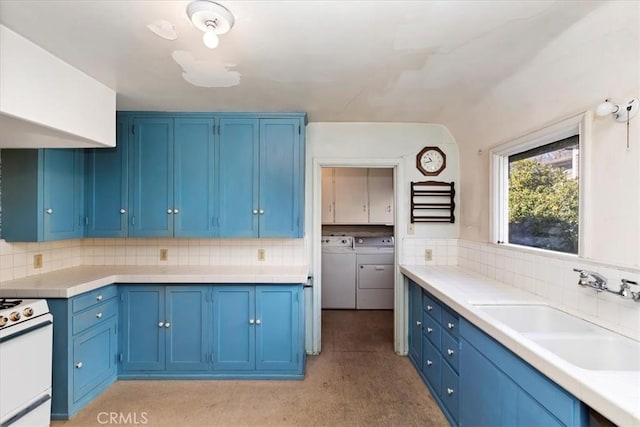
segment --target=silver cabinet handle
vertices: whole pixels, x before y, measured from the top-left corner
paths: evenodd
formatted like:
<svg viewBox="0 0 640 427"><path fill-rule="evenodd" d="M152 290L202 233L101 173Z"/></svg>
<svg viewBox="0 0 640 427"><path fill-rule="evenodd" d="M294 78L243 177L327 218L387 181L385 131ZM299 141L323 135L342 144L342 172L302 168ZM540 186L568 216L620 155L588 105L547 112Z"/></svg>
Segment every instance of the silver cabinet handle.
<svg viewBox="0 0 640 427"><path fill-rule="evenodd" d="M433 329L429 327L427 329L427 333L432 333L433 331Z"/></svg>
<svg viewBox="0 0 640 427"><path fill-rule="evenodd" d="M450 395L454 394L454 390L450 388L447 388L447 394Z"/></svg>
<svg viewBox="0 0 640 427"><path fill-rule="evenodd" d="M249 324L254 324L255 322L255 320L253 319L249 319Z"/></svg>
<svg viewBox="0 0 640 427"><path fill-rule="evenodd" d="M262 209L260 209L259 212L260 215L263 215L265 211Z"/></svg>
<svg viewBox="0 0 640 427"><path fill-rule="evenodd" d="M256 320L256 325L260 325L261 324L261 320L257 319Z"/></svg>
<svg viewBox="0 0 640 427"><path fill-rule="evenodd" d="M120 214L124 214L126 213L126 209L122 208L119 210Z"/></svg>
<svg viewBox="0 0 640 427"><path fill-rule="evenodd" d="M450 349L447 349L447 353L450 357L451 356L454 354L454 350Z"/></svg>
<svg viewBox="0 0 640 427"><path fill-rule="evenodd" d="M52 214L53 213L53 209L49 208L48 208L44 211L48 214Z"/></svg>
<svg viewBox="0 0 640 427"><path fill-rule="evenodd" d="M254 215L257 215L258 214L258 210L254 209L253 212Z"/></svg>
<svg viewBox="0 0 640 427"><path fill-rule="evenodd" d="M163 326L164 328L164 322L159 322L158 325L158 327L162 328Z"/></svg>
<svg viewBox="0 0 640 427"><path fill-rule="evenodd" d="M431 366L433 363L431 360L427 360L427 366Z"/></svg>
<svg viewBox="0 0 640 427"><path fill-rule="evenodd" d="M100 312L96 314L96 318L101 319L103 315L102 312Z"/></svg>
<svg viewBox="0 0 640 427"><path fill-rule="evenodd" d="M166 210L168 211L167 212L168 214L172 214L173 212L174 211L170 208Z"/></svg>
<svg viewBox="0 0 640 427"><path fill-rule="evenodd" d="M420 321L416 321L416 325L419 326L423 325L422 324L422 322Z"/></svg>
<svg viewBox="0 0 640 427"><path fill-rule="evenodd" d="M169 323L171 322L166 322L164 326L165 328L169 328L171 324Z"/></svg>
<svg viewBox="0 0 640 427"><path fill-rule="evenodd" d="M97 295L96 298L97 301L101 301L103 299L103 295Z"/></svg>
<svg viewBox="0 0 640 427"><path fill-rule="evenodd" d="M83 363L81 362L77 362L75 365L75 366L77 369L81 369L83 367Z"/></svg>
<svg viewBox="0 0 640 427"><path fill-rule="evenodd" d="M177 209L173 209L173 213L176 214L180 213L179 212L179 210Z"/></svg>
<svg viewBox="0 0 640 427"><path fill-rule="evenodd" d="M453 329L455 325L456 324L451 323L447 323L447 327L450 329Z"/></svg>
<svg viewBox="0 0 640 427"><path fill-rule="evenodd" d="M427 311L432 311L433 309L433 307L429 305L427 305Z"/></svg>

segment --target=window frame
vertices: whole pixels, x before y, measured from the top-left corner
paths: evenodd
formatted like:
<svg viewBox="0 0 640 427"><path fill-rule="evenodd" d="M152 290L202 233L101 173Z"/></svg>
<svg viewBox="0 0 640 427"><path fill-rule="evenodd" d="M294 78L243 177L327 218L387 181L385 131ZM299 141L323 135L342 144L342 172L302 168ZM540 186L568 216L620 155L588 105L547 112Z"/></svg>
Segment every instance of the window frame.
<svg viewBox="0 0 640 427"><path fill-rule="evenodd" d="M588 111L561 120L538 129L520 137L508 141L493 147L490 151L490 215L491 221L490 234L491 242L503 246L520 249L525 251L551 253L573 257L583 257L587 250L585 234L589 220L588 213L585 208L590 186L589 178L586 173L586 165L590 163L590 154L592 113ZM579 177L579 216L578 253L574 254L527 246L508 242L508 198L509 176L509 156L519 153L569 137L574 135L578 135L580 154Z"/></svg>

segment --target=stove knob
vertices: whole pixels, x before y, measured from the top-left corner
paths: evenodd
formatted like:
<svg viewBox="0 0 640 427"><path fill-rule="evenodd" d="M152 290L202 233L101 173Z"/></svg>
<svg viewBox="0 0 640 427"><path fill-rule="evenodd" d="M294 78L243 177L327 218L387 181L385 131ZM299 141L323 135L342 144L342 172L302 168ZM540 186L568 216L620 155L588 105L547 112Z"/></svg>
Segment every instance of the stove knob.
<svg viewBox="0 0 640 427"><path fill-rule="evenodd" d="M0 316L0 327L2 327L6 325L8 321L8 319L6 317Z"/></svg>
<svg viewBox="0 0 640 427"><path fill-rule="evenodd" d="M26 317L30 317L32 316L34 312L33 308L29 307L28 307L23 310L23 315Z"/></svg>
<svg viewBox="0 0 640 427"><path fill-rule="evenodd" d="M18 321L21 317L20 313L16 311L14 312L12 312L9 317L11 321Z"/></svg>
<svg viewBox="0 0 640 427"><path fill-rule="evenodd" d="M363 239L358 239L358 243L361 244L364 242Z"/></svg>
<svg viewBox="0 0 640 427"><path fill-rule="evenodd" d="M341 242L342 244L346 244L347 242L347 240L346 239L342 239Z"/></svg>

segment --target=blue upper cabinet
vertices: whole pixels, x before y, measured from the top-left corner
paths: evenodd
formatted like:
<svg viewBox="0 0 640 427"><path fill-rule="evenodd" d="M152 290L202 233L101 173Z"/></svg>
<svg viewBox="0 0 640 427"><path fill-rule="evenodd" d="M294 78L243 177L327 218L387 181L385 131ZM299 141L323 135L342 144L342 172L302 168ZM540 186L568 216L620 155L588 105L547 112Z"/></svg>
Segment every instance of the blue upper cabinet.
<svg viewBox="0 0 640 427"><path fill-rule="evenodd" d="M3 167L3 238L8 241L24 241L28 242L80 238L84 233L85 218L83 200L84 172L84 151L79 149L7 149L2 151Z"/></svg>
<svg viewBox="0 0 640 427"><path fill-rule="evenodd" d="M302 126L299 119L260 119L260 173L259 222L260 237L269 238L302 237L302 222L304 181L303 172L304 156L301 142Z"/></svg>
<svg viewBox="0 0 640 427"><path fill-rule="evenodd" d="M86 233L88 237L127 237L127 232L129 212L128 205L128 146L129 122L127 117L118 117L116 123L116 148L102 148L88 150L87 157L86 180L86 209L88 220Z"/></svg>
<svg viewBox="0 0 640 427"><path fill-rule="evenodd" d="M215 120L211 118L175 118L174 163L174 210L173 214L174 232L175 237L214 237L217 233L217 201L215 184L216 168L215 164L217 147L214 137Z"/></svg>
<svg viewBox="0 0 640 427"><path fill-rule="evenodd" d="M287 118L233 119L220 119L220 237L251 237L282 238L301 237L303 233L304 147L304 138L303 133L304 121L302 117Z"/></svg>
<svg viewBox="0 0 640 427"><path fill-rule="evenodd" d="M222 118L220 122L220 158L219 165L220 175L219 185L220 211L220 237L258 237L258 207L259 184L258 180L259 158L258 119L242 119Z"/></svg>
<svg viewBox="0 0 640 427"><path fill-rule="evenodd" d="M174 204L173 161L173 119L161 117L133 118L133 141L131 165L131 201L132 215L130 220L129 235L136 237L173 237Z"/></svg>

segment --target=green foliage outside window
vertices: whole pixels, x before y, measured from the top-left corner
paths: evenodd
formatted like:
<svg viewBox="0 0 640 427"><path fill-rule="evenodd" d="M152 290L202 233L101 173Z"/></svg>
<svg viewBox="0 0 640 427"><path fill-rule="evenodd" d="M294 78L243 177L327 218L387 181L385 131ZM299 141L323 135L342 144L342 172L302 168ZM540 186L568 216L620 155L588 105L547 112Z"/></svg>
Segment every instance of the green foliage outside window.
<svg viewBox="0 0 640 427"><path fill-rule="evenodd" d="M579 195L579 188L578 179L569 177L563 169L547 164L543 164L531 159L522 159L510 163L509 178L509 242L545 249L570 253L578 253Z"/></svg>

